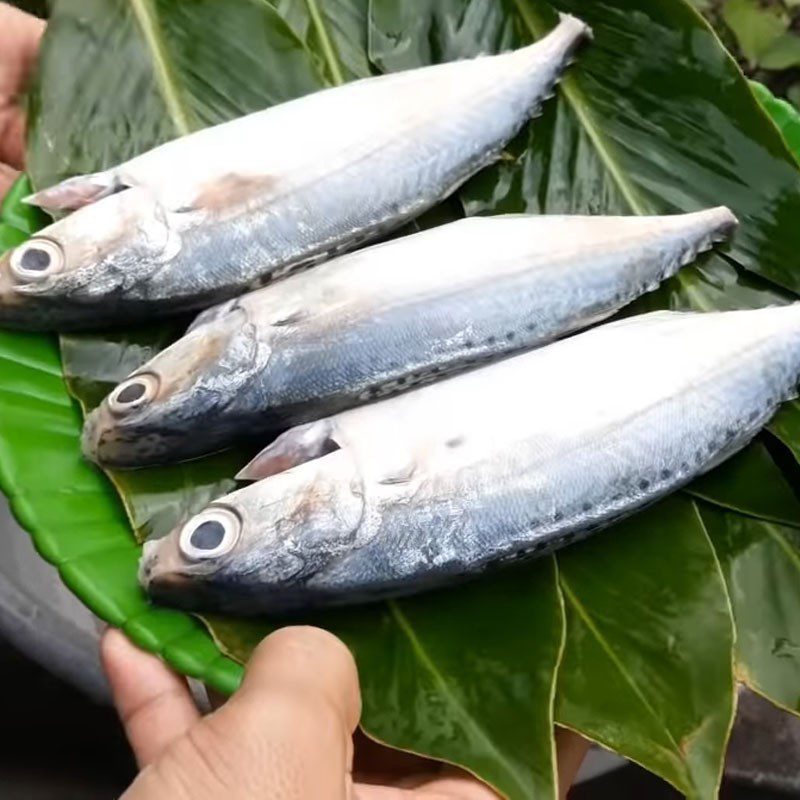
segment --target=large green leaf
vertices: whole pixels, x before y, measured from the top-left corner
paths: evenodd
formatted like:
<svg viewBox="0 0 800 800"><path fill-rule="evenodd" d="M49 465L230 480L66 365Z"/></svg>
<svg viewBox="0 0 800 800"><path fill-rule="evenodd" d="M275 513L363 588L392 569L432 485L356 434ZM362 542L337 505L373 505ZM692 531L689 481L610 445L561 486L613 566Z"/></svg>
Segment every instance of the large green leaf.
<svg viewBox="0 0 800 800"><path fill-rule="evenodd" d="M597 36L557 98L509 149L511 157L474 179L460 194L467 213L513 210L615 212L672 211L727 202L744 223L728 257L713 255L638 306L690 305L704 309L789 301L791 295L763 278L796 290L798 173L777 128L761 113L737 69L699 17L679 0L563 1L557 6L589 19ZM369 30L362 30L364 3L239 0L221 7L209 0L189 4L171 0L60 0L45 45L40 84L34 105L31 164L38 186L76 172L95 170L189 128L213 122L367 72L366 41L374 68L388 70L504 48L536 39L554 19L552 7L532 0L372 0ZM559 556L569 624L558 706L561 720L631 756L697 797L713 794L732 710L730 616L713 551L691 501L683 497ZM550 560L450 591L315 619L344 637L359 659L364 687L366 730L388 742L461 763L514 797L552 796L551 692L561 636L561 607ZM62 398L71 419L36 419L44 431L66 429L68 436L26 441L32 427L0 426L1 481L44 554L60 565L65 579L98 612L188 672L230 687L237 674L184 615L149 610L135 584L135 549L105 485L77 456L77 415ZM113 476L139 532L159 534L181 514L228 487L236 453L170 469ZM71 389L91 406L109 383L176 334L173 326L109 336L71 337L62 344ZM722 507L790 523L797 510L780 483L770 494L739 490L774 476L774 464L756 448L728 468L729 479L711 478L696 490ZM0 393L0 418L15 419L20 411L9 395L35 406L39 380L53 382L55 354L50 343L12 395ZM209 625L220 648L243 662L269 623L212 620ZM738 674L788 706L788 679L769 681L770 662L754 658ZM103 545L76 558L62 542L61 520L79 521L98 514L87 541L63 535L74 546ZM57 465L49 478L56 491L27 504L21 498L45 462ZM7 359L16 370L30 360L25 343L51 340L7 335ZM91 480L78 499L69 489L74 474L62 466L64 448ZM755 597L754 582L742 580L742 596ZM449 205L432 213L433 220L453 215ZM789 591L780 595L797 614ZM797 659L789 647L780 656Z"/></svg>
<svg viewBox="0 0 800 800"><path fill-rule="evenodd" d="M53 8L40 58L40 76L32 104L32 134L29 139L28 162L34 185L48 185L76 173L97 171L183 133L296 97L324 86L324 78L302 42L273 7L262 0L194 0L190 3L165 0L65 0Z"/></svg>
<svg viewBox="0 0 800 800"><path fill-rule="evenodd" d="M722 760L735 704L731 652L734 637L729 603L717 559L693 502L679 495L558 557L569 634L558 681L557 720L657 772L689 797L713 797L721 776Z"/></svg>
<svg viewBox="0 0 800 800"><path fill-rule="evenodd" d="M800 526L800 502L790 484L776 465L762 441L758 440L747 448L708 474L697 479L688 489L691 494L721 507L751 516L788 525Z"/></svg>
<svg viewBox="0 0 800 800"><path fill-rule="evenodd" d="M367 26L368 0L269 0L302 41L306 42L310 53L317 61L319 70L331 84L339 84L351 79L367 77L372 74L367 57Z"/></svg>
<svg viewBox="0 0 800 800"><path fill-rule="evenodd" d="M58 568L61 578L100 618L123 629L138 645L161 654L179 671L202 678L222 692L231 692L241 678L241 666L222 656L202 627L188 616L148 605L135 580L139 550L131 537L130 526L114 491L102 474L80 458L81 417L65 387L57 343L54 337L0 331L0 488L8 497L13 511L23 527L29 531L40 554ZM26 181L19 181L0 207L0 253L15 245L43 224L43 220L32 208L21 205L20 198L31 191Z"/></svg>
<svg viewBox="0 0 800 800"><path fill-rule="evenodd" d="M511 798L541 798L554 796L555 786L552 753L553 700L556 670L562 646L563 618L553 559L548 559L451 591L442 591L347 612L330 613L301 621L322 625L340 636L354 653L358 662L364 706L362 724L372 736L401 748L465 765ZM212 617L210 627L226 652L245 662L254 646L273 628L269 623L231 621Z"/></svg>
<svg viewBox="0 0 800 800"><path fill-rule="evenodd" d="M723 568L733 609L737 632L736 651L736 669L738 678L780 706L796 713L800 712L800 591L800 530L766 521L731 514L703 505L701 513Z"/></svg>

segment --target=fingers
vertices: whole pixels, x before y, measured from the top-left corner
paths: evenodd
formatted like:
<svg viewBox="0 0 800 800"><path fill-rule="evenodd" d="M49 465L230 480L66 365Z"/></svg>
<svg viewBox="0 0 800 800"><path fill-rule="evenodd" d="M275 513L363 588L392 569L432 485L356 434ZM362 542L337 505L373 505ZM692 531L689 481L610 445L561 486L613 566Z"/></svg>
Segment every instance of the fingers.
<svg viewBox="0 0 800 800"><path fill-rule="evenodd" d="M24 154L24 115L18 103L19 96L23 93L37 56L41 37L45 27L45 22L4 3L0 3L0 160L17 169L22 169Z"/></svg>
<svg viewBox="0 0 800 800"><path fill-rule="evenodd" d="M184 680L171 671L161 660L136 648L120 630L108 629L101 640L101 654L103 665L111 686L115 705L140 768L155 761L171 743L183 735L200 717Z"/></svg>
<svg viewBox="0 0 800 800"><path fill-rule="evenodd" d="M350 797L350 769L352 758L352 736L360 714L360 697L356 666L347 648L331 634L314 628L290 627L277 631L262 642L253 655L241 688L226 705L205 719L193 734L194 746L216 772L216 781L231 787L231 797L268 796L277 800L292 798L338 800Z"/></svg>
<svg viewBox="0 0 800 800"><path fill-rule="evenodd" d="M349 734L353 733L360 717L361 704L357 670L353 657L345 645L333 635L321 629L310 627L285 627L266 638L255 651L249 664L242 688L246 691L259 691L300 693L309 698L316 704L331 704Z"/></svg>

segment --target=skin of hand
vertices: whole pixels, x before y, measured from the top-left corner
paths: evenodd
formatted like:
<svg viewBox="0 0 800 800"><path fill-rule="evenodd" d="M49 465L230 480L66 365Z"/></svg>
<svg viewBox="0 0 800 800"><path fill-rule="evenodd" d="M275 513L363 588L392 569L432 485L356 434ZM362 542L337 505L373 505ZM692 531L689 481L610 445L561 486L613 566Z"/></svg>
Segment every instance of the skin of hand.
<svg viewBox="0 0 800 800"><path fill-rule="evenodd" d="M0 200L24 167L24 149L25 115L20 100L34 65L40 42L45 26L44 22L5 3L0 2Z"/></svg>
<svg viewBox="0 0 800 800"><path fill-rule="evenodd" d="M348 648L333 635L311 627L286 627L267 637L253 653L240 689L216 711L201 717L185 682L156 657L136 649L119 630L106 631L100 649L117 708L141 771L121 800L239 800L261 798L273 800L498 800L498 795L475 778L458 769L386 748L357 733L361 704L357 668ZM568 731L557 732L559 781L563 787L569 787L589 745L586 741Z"/></svg>

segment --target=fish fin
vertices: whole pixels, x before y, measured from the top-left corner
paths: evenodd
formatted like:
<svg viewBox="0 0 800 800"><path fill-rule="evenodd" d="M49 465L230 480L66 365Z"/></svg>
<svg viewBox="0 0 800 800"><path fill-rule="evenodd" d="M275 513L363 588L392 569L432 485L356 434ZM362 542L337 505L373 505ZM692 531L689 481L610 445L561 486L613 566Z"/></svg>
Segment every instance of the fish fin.
<svg viewBox="0 0 800 800"><path fill-rule="evenodd" d="M258 481L282 472L340 449L340 445L333 439L331 425L328 420L321 420L293 428L280 435L277 439L264 449L236 475L236 480L247 481Z"/></svg>
<svg viewBox="0 0 800 800"><path fill-rule="evenodd" d="M281 327L295 325L303 320L308 316L307 312L301 309L299 309L284 315L270 324L276 327Z"/></svg>
<svg viewBox="0 0 800 800"><path fill-rule="evenodd" d="M28 196L23 199L25 203L54 211L64 210L68 211L77 209L95 202L103 198L129 187L121 182L113 171L106 171L92 174L77 176L66 180Z"/></svg>
<svg viewBox="0 0 800 800"><path fill-rule="evenodd" d="M240 298L235 298L210 307L204 310L197 315L185 331L187 334L211 322L221 319L240 308L239 302Z"/></svg>
<svg viewBox="0 0 800 800"><path fill-rule="evenodd" d="M416 464L411 463L403 466L402 468L398 469L378 480L378 484L390 486L408 484L414 476L416 471Z"/></svg>

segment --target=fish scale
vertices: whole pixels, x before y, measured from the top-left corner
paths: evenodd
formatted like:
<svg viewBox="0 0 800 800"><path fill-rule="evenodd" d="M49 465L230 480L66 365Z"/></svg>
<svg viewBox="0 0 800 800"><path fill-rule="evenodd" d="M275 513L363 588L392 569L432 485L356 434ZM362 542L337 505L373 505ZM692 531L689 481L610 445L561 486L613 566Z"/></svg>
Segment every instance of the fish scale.
<svg viewBox="0 0 800 800"><path fill-rule="evenodd" d="M566 15L551 33L538 42L520 50L366 79L329 89L169 142L106 172L74 178L36 194L29 200L46 208L78 208L0 261L0 325L30 328L79 328L202 309L387 233L445 198L476 172L497 158L503 147L540 108L590 30L583 22ZM21 277L13 267L23 253L41 247L45 240L61 247L59 269Z"/></svg>
<svg viewBox="0 0 800 800"><path fill-rule="evenodd" d="M219 500L164 539L147 545L142 564L141 580L153 597L178 606L248 613L280 612L402 595L463 579L494 566L552 550L584 537L678 489L744 447L786 400L796 397L800 370L800 304L765 309L707 313L658 312L604 325L563 341L403 395L289 430L265 450L243 475L264 478ZM186 558L183 539L216 508L226 508L234 515L225 532L227 549L218 556Z"/></svg>
<svg viewBox="0 0 800 800"><path fill-rule="evenodd" d="M134 409L112 409L108 399L88 418L84 442L87 454L104 465L123 467L192 457L257 434L318 418L377 398L384 397L512 353L543 344L605 318L670 275L733 230L737 222L729 210L721 208L667 217L573 217L514 215L466 219L350 254L203 313L185 336L142 367L125 382L133 386L153 375L160 385L149 402Z"/></svg>

